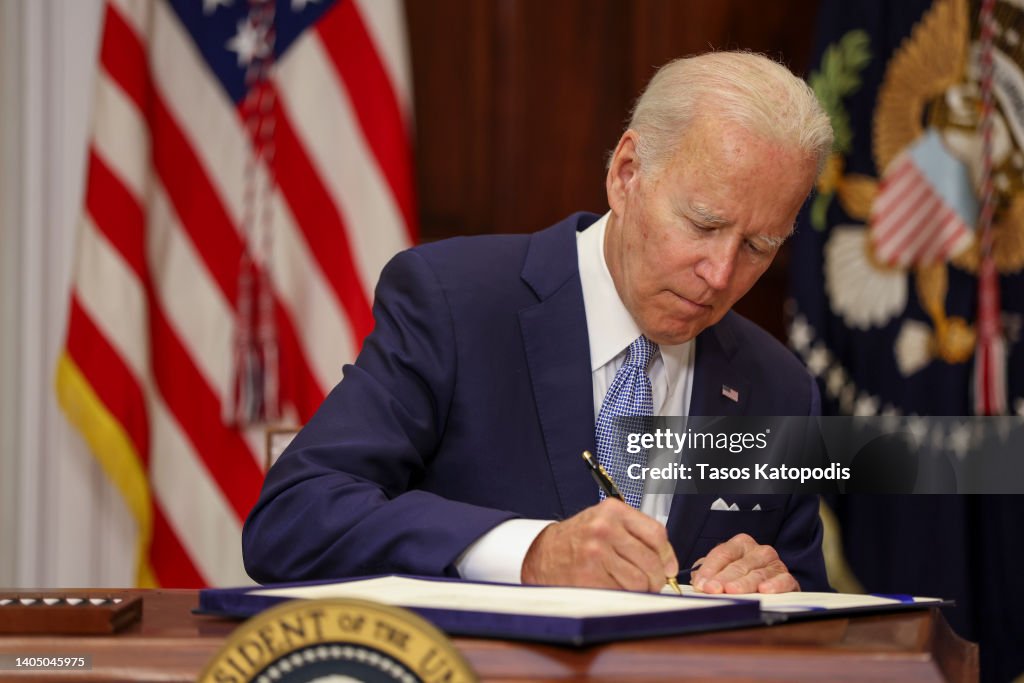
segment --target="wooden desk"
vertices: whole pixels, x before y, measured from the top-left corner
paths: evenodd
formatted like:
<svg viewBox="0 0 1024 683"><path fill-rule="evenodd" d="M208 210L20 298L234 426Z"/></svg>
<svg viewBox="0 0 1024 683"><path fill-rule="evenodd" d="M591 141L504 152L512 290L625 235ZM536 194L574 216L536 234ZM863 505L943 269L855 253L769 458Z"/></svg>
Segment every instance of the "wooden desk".
<svg viewBox="0 0 1024 683"><path fill-rule="evenodd" d="M589 681L641 683L676 681L978 681L978 647L956 636L937 609L883 615L829 619L774 626L624 642L580 649L459 637L453 641L484 681L508 683L515 681ZM97 595L143 595L143 620L117 636L0 636L0 654L92 655L92 671L0 672L0 681L193 681L239 622L190 614L198 599L194 590L94 591Z"/></svg>

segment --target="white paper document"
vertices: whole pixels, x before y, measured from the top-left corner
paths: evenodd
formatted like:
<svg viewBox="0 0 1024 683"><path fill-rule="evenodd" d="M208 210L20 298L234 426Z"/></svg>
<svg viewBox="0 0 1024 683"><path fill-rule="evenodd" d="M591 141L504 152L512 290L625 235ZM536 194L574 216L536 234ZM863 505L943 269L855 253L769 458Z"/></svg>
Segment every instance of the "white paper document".
<svg viewBox="0 0 1024 683"><path fill-rule="evenodd" d="M483 610L494 613L523 614L540 616L580 618L614 616L707 608L715 604L702 597L685 597L593 589L470 583L459 581L436 581L394 576L338 583L252 590L250 595L308 599L327 598L358 598L394 605L416 608L456 610Z"/></svg>
<svg viewBox="0 0 1024 683"><path fill-rule="evenodd" d="M762 611L773 612L797 612L865 608L894 606L898 605L940 603L944 601L937 598L912 596L890 597L878 595L818 592L789 592L777 594L746 593L742 594L722 594L707 596L713 598L722 597L732 599L757 600L760 604ZM689 585L680 585L685 596L704 595ZM661 594L674 595L674 591L666 585Z"/></svg>
<svg viewBox="0 0 1024 683"><path fill-rule="evenodd" d="M707 608L719 601L749 600L758 601L763 612L794 613L897 606L901 605L939 603L941 599L909 596L900 598L874 595L815 592L794 592L778 594L760 594L756 593L707 595L699 592L689 585L682 585L683 597L678 596L667 585L660 595L610 590L491 584L388 576L335 583L251 590L250 595L306 599L329 598L354 598L413 608L474 611L479 610L495 613L577 618L603 617Z"/></svg>

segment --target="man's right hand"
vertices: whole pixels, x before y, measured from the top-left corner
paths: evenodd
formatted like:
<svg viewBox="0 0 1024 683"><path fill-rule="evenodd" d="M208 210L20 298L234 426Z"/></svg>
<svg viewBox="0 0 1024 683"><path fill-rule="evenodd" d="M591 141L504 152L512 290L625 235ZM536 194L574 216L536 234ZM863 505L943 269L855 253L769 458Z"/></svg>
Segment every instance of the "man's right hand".
<svg viewBox="0 0 1024 683"><path fill-rule="evenodd" d="M665 527L652 518L618 500L607 499L598 505L591 507L564 521L550 525L539 534L530 547L523 562L521 577L524 584L554 585L622 589L634 591L659 592L669 576L675 577L678 572L678 562L667 536Z"/></svg>

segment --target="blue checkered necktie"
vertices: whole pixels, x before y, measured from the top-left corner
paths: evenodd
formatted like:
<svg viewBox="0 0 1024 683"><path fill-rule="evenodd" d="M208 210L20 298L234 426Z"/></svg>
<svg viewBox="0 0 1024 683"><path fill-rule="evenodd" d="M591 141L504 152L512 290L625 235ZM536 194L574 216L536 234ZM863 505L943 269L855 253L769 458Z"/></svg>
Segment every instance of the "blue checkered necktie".
<svg viewBox="0 0 1024 683"><path fill-rule="evenodd" d="M641 433L649 430L649 419L653 414L653 391L647 368L659 347L644 336L640 336L629 345L624 363L617 372L604 398L596 423L596 444L598 461L605 469L623 495L627 503L639 509L645 484L642 478L632 479L626 475L628 466L635 463L645 467L647 460L647 451L631 454L626 451L628 433ZM603 500L605 496L602 490L599 497Z"/></svg>

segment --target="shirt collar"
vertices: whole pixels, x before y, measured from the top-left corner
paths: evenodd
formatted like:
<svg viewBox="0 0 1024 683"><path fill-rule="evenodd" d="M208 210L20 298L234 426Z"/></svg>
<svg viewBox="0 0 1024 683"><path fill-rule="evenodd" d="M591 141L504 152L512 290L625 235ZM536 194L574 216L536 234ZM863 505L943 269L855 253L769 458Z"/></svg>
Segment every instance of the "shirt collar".
<svg viewBox="0 0 1024 683"><path fill-rule="evenodd" d="M619 297L606 262L604 252L604 242L608 220L610 213L606 213L587 229L577 233L578 260L588 331L592 371L607 364L642 333Z"/></svg>

